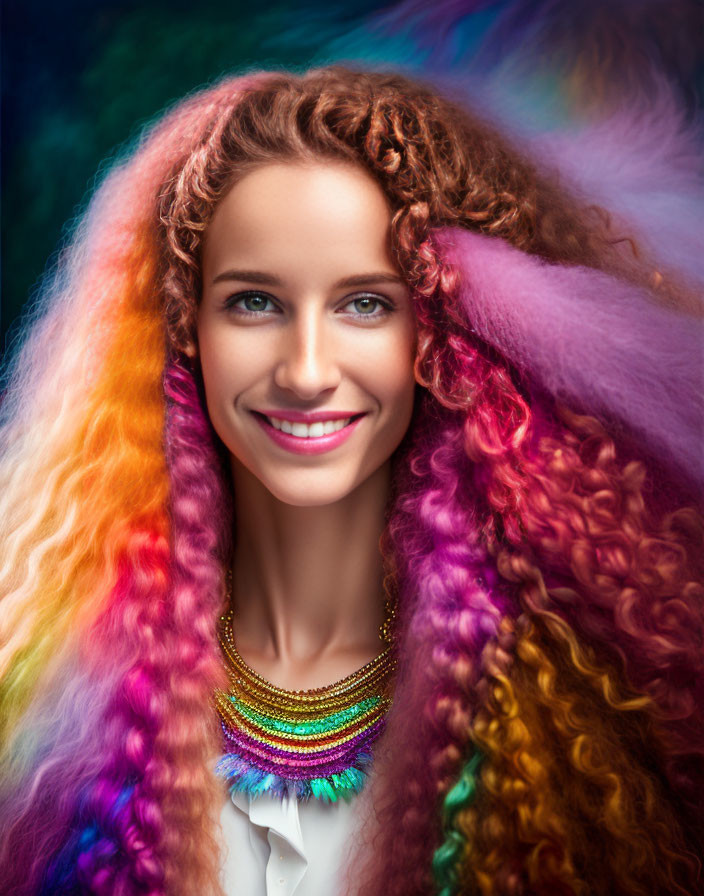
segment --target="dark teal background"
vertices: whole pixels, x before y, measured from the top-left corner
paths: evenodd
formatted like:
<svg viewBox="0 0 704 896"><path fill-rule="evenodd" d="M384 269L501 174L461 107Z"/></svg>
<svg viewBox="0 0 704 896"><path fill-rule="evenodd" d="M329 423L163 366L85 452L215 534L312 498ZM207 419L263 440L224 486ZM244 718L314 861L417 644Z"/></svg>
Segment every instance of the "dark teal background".
<svg viewBox="0 0 704 896"><path fill-rule="evenodd" d="M65 0L61 5L5 0L2 5L2 295L0 349L17 333L19 314L92 191L97 172L154 117L176 99L223 74L253 68L301 68L345 53L344 36L360 21L384 5L357 0L337 6L312 2L294 9L293 4L211 0L151 2Z"/></svg>

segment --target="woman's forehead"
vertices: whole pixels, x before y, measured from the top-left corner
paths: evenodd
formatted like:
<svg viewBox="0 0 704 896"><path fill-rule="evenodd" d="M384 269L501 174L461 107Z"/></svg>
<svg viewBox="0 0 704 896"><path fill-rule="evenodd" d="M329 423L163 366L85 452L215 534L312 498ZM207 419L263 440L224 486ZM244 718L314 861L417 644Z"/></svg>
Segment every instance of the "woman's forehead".
<svg viewBox="0 0 704 896"><path fill-rule="evenodd" d="M345 269L350 266L349 274L359 273L359 268L397 274L390 251L391 210L382 189L363 168L351 164L325 161L318 163L284 163L268 164L248 173L228 193L219 204L204 236L203 258L204 278L215 277L227 268L276 268L294 277L314 264L322 275L329 274L337 279L345 275Z"/></svg>

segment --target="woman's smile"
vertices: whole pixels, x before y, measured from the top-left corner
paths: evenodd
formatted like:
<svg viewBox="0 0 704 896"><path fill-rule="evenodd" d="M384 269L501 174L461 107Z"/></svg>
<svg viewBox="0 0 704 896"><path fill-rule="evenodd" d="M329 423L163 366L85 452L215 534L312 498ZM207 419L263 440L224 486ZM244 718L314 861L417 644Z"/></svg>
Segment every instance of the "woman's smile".
<svg viewBox="0 0 704 896"><path fill-rule="evenodd" d="M358 415L332 418L324 423L321 421L309 424L301 422L294 422L289 419L278 418L253 412L256 420L272 441L283 449L299 454L320 454L330 451L346 442L361 422L364 415Z"/></svg>

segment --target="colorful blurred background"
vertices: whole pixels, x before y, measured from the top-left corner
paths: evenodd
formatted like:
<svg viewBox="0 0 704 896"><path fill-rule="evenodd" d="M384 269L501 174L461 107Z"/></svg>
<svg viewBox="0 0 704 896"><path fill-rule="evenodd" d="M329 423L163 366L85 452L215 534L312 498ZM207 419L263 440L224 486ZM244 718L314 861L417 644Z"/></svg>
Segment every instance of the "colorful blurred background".
<svg viewBox="0 0 704 896"><path fill-rule="evenodd" d="M357 0L351 2L253 3L242 0L140 0L67 0L59 5L38 0L2 0L2 303L0 347L9 346L22 328L21 313L29 308L44 271L54 263L103 170L138 138L141 128L178 98L225 73L281 67L297 70L331 61L357 61L374 66L389 65L460 85L485 110L524 135L565 126L566 121L607 109L624 86L647 93L649 83L638 84L642 72L654 64L671 87L685 115L694 121L704 90L704 7L699 0L527 0L443 0L386 4Z"/></svg>

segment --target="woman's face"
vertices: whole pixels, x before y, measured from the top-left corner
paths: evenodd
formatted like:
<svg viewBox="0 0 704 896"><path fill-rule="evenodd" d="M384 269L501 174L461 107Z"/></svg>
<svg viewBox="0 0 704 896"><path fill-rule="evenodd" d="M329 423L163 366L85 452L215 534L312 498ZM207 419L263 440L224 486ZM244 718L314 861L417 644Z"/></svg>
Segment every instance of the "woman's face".
<svg viewBox="0 0 704 896"><path fill-rule="evenodd" d="M246 174L221 201L205 233L202 258L203 291L198 316L198 339L208 410L215 430L231 453L233 466L243 465L278 499L293 506L327 505L346 496L387 462L404 435L411 419L414 391L415 320L409 292L389 253L390 211L382 190L365 170L352 164L325 161L313 163L270 163Z"/></svg>

